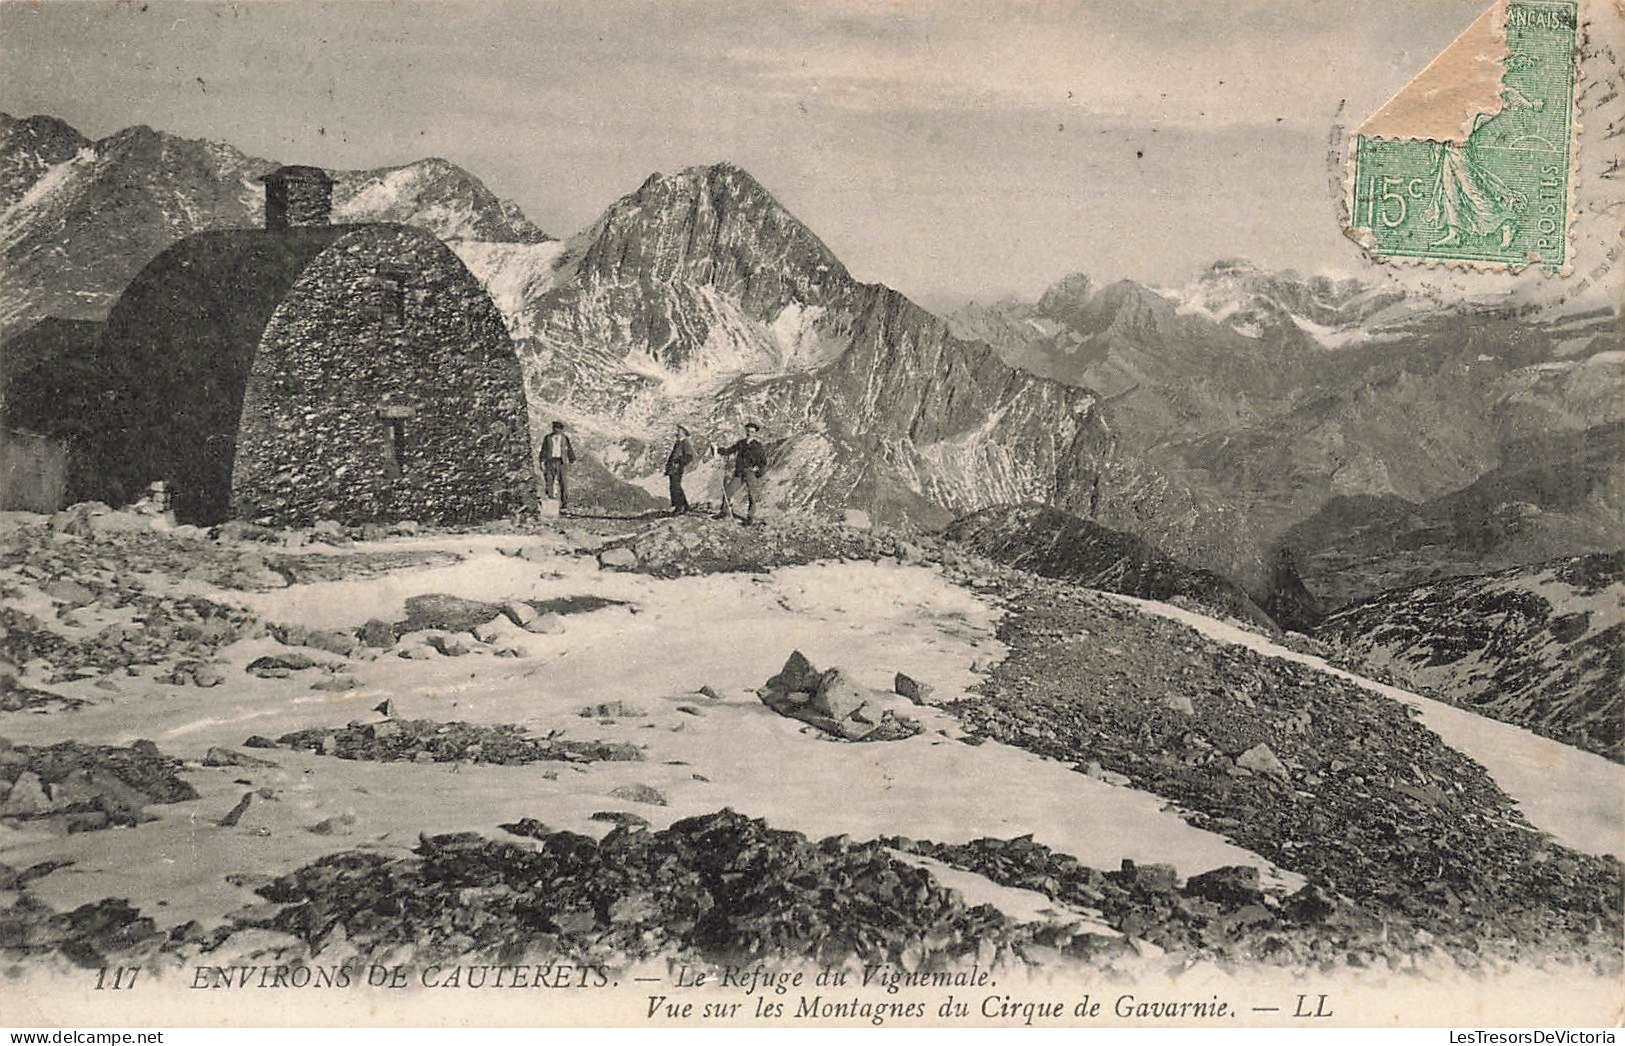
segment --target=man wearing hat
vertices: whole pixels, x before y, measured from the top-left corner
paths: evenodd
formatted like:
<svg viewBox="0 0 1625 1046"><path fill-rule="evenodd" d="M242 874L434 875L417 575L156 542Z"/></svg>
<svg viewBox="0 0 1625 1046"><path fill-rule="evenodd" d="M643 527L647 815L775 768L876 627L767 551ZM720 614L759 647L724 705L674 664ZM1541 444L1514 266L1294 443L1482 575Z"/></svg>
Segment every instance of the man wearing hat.
<svg viewBox="0 0 1625 1046"><path fill-rule="evenodd" d="M679 423L676 427L676 438L665 465L665 473L668 477L670 497L673 515L685 514L691 509L682 485L684 474L694 458L694 449L690 439L689 429Z"/></svg>
<svg viewBox="0 0 1625 1046"><path fill-rule="evenodd" d="M556 480L561 511L568 507L566 467L576 461L571 441L565 431L565 424L555 419L549 434L543 438L540 452L546 497L551 498Z"/></svg>
<svg viewBox="0 0 1625 1046"><path fill-rule="evenodd" d="M768 463L765 447L758 439L759 425L749 421L744 427L745 437L730 446L719 450L720 455L734 457L733 472L724 481L722 505L717 518L733 518L732 499L743 486L747 495L747 514L744 521L747 525L753 522L759 494L757 485L764 475Z"/></svg>

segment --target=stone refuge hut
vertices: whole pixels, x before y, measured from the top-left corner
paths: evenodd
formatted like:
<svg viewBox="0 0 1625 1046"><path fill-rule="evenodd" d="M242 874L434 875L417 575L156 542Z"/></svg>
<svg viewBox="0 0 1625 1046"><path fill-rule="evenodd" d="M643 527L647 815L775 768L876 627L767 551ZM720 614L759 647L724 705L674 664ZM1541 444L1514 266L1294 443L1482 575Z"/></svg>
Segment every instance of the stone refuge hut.
<svg viewBox="0 0 1625 1046"><path fill-rule="evenodd" d="M108 317L98 351L110 391L98 427L93 474L103 500L123 502L157 479L171 490L177 519L205 525L232 517L297 525L325 518L347 523L409 519L446 523L494 519L535 501L529 430L520 366L502 319L486 291L450 249L428 233L402 224L329 225L331 179L317 167L283 167L266 175L266 228L209 231L184 238L151 261L123 293Z"/></svg>

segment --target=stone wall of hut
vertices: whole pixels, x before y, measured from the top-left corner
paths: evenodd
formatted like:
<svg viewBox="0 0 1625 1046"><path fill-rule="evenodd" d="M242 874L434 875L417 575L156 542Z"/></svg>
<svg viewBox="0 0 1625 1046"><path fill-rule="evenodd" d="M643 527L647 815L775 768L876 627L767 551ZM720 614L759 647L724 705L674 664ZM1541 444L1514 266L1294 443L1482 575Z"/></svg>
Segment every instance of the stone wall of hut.
<svg viewBox="0 0 1625 1046"><path fill-rule="evenodd" d="M536 493L521 369L503 322L486 291L450 249L428 234L403 225L356 226L311 262L276 309L258 344L244 394L231 481L231 516L289 524L329 519L347 523L402 519L447 523L495 519L531 504Z"/></svg>

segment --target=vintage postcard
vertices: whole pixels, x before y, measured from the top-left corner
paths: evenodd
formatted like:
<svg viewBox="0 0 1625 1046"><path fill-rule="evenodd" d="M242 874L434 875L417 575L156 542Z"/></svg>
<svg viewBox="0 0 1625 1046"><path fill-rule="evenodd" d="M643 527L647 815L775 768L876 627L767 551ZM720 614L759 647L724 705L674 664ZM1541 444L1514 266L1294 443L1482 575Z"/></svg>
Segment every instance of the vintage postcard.
<svg viewBox="0 0 1625 1046"><path fill-rule="evenodd" d="M1625 1018L1625 173L1625 13L1614 0L871 2L7 0L0 19L0 1022L15 1029L481 1026L683 1028L1613 1028Z"/></svg>

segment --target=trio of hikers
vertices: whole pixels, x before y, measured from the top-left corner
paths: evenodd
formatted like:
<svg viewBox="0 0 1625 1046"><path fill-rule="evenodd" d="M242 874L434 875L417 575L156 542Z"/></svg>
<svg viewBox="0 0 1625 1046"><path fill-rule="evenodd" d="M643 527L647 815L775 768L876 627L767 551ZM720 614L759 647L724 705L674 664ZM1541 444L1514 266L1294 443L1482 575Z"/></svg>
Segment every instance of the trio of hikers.
<svg viewBox="0 0 1625 1046"><path fill-rule="evenodd" d="M759 438L760 428L754 421L744 424L744 436L727 447L713 447L713 453L732 459L732 466L723 483L721 505L716 518L735 518L734 503L742 489L746 500L745 524L753 523L761 494L759 485L769 465L766 449ZM554 421L550 432L543 439L539 454L546 498L553 498L556 485L561 511L568 507L568 466L577 460L563 421ZM663 469L668 479L672 515L682 515L692 511L683 486L683 477L698 459L688 427L677 424L673 444Z"/></svg>

